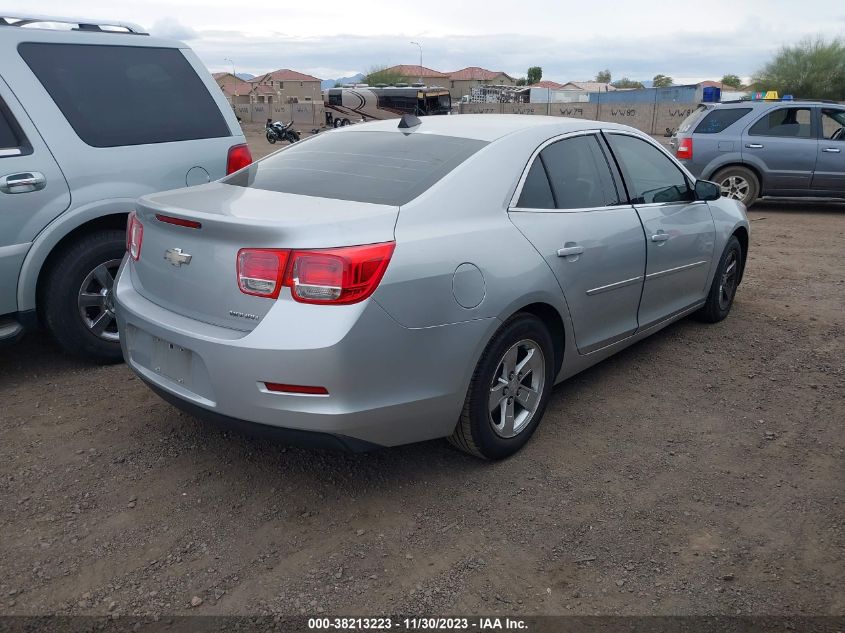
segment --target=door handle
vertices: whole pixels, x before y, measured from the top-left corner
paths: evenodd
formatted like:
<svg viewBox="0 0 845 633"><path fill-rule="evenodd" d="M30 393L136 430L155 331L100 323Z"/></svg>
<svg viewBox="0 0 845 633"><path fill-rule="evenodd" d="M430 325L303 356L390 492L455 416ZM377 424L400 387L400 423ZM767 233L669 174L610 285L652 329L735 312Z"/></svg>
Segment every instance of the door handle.
<svg viewBox="0 0 845 633"><path fill-rule="evenodd" d="M746 148L753 149L759 149L764 148L764 144L754 143L750 143L745 145Z"/></svg>
<svg viewBox="0 0 845 633"><path fill-rule="evenodd" d="M661 243L666 241L670 239L670 235L664 231L660 230L657 234L653 234L651 237L651 241L657 243Z"/></svg>
<svg viewBox="0 0 845 633"><path fill-rule="evenodd" d="M562 257L577 256L583 254L585 250L583 246L579 246L572 243L567 243L566 247L557 250L557 256Z"/></svg>
<svg viewBox="0 0 845 633"><path fill-rule="evenodd" d="M828 153L840 153L840 149L838 148L825 148L821 151Z"/></svg>
<svg viewBox="0 0 845 633"><path fill-rule="evenodd" d="M41 190L46 187L46 178L41 172L23 172L22 173L12 174L0 177L0 190L4 193L11 194L26 193Z"/></svg>

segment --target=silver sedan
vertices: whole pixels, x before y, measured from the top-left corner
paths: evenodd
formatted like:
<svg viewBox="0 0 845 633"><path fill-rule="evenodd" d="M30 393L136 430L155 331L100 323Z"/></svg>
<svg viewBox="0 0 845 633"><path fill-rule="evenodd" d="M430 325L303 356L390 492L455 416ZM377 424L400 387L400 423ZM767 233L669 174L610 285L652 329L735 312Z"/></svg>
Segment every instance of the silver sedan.
<svg viewBox="0 0 845 633"><path fill-rule="evenodd" d="M554 385L689 314L711 324L727 317L743 273L749 242L749 227L742 203L721 197L715 184L696 180L652 139L626 126L553 117L513 115L463 115L375 122L324 133L288 147L217 182L143 197L129 220L126 255L114 287L123 354L130 367L164 399L200 417L275 432L294 443L360 450L445 437L470 454L492 460L509 456L526 443L541 420Z"/></svg>

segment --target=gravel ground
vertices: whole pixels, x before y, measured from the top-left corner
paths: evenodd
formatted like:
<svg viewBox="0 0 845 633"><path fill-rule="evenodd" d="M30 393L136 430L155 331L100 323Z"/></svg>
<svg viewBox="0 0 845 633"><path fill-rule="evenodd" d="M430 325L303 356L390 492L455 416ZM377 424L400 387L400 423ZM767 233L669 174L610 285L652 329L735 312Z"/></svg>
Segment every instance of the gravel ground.
<svg viewBox="0 0 845 633"><path fill-rule="evenodd" d="M714 327L684 320L556 388L542 426L519 456L499 463L481 463L437 441L360 455L302 450L213 429L163 403L123 366L96 367L62 356L46 336L35 333L16 346L0 349L0 614L378 614L382 613L609 614L845 614L845 366L845 204L763 203L752 209L752 245L747 272L730 318ZM256 156L270 146L253 143Z"/></svg>

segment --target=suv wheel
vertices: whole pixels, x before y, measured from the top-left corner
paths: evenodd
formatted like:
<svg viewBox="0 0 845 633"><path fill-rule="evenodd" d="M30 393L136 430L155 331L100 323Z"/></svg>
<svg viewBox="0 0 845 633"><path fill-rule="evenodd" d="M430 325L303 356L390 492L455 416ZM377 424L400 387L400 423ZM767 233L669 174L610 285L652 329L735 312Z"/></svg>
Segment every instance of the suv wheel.
<svg viewBox="0 0 845 633"><path fill-rule="evenodd" d="M759 196L760 190L760 183L755 173L745 167L737 166L731 166L717 172L713 177L713 181L720 185L722 196L741 201L746 207L750 207Z"/></svg>
<svg viewBox="0 0 845 633"><path fill-rule="evenodd" d="M122 358L116 321L114 315L112 292L115 277L125 251L125 235L123 231L109 229L97 231L86 235L70 244L59 253L47 276L43 295L43 314L48 328L65 352L104 363L119 362Z"/></svg>

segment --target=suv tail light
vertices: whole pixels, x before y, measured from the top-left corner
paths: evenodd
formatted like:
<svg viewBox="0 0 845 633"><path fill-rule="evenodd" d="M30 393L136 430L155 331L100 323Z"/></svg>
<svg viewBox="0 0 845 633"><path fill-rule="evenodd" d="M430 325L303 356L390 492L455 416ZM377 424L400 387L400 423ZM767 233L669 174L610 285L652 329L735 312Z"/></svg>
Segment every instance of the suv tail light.
<svg viewBox="0 0 845 633"><path fill-rule="evenodd" d="M257 249L242 249L238 252L237 261L238 284L241 291L246 294L275 299L278 298L289 255L289 250Z"/></svg>
<svg viewBox="0 0 845 633"><path fill-rule="evenodd" d="M689 137L679 139L678 146L676 152L676 157L679 159L684 159L689 160L693 158L693 139Z"/></svg>
<svg viewBox="0 0 845 633"><path fill-rule="evenodd" d="M231 147L228 151L226 173L228 175L240 169L249 165L253 162L249 147L245 144L240 144Z"/></svg>
<svg viewBox="0 0 845 633"><path fill-rule="evenodd" d="M136 211L129 212L127 223L127 227L126 250L136 262L140 257L143 238L143 226L137 216Z"/></svg>
<svg viewBox="0 0 845 633"><path fill-rule="evenodd" d="M320 250L240 249L237 260L238 282L241 291L247 294L276 299L282 286L289 286L293 299L301 303L343 305L360 302L372 295L382 279L395 247L395 242Z"/></svg>

